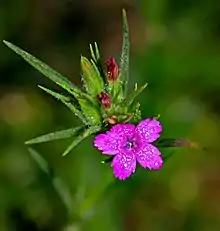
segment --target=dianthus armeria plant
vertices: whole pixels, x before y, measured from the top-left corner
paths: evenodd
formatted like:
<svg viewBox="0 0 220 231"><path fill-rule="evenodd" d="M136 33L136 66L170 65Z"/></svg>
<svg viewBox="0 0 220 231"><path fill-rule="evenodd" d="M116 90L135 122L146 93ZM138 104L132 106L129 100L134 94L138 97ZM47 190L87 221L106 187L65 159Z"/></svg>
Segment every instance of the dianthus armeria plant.
<svg viewBox="0 0 220 231"><path fill-rule="evenodd" d="M90 60L82 56L81 60L83 88L79 88L66 78L33 56L7 41L4 41L5 44L23 58L30 64L39 71L66 91L66 95L56 92L39 85L41 89L59 100L73 112L82 122L81 126L51 133L33 139L26 142L27 145L72 137L72 142L63 153L63 156L67 155L70 151L82 141L91 135L95 135L94 142L94 147L101 151L105 155L110 155L102 163L112 162L111 163L115 177L121 180L125 180L135 172L137 163L143 167L153 171L161 168L165 159L159 148L183 146L188 146L192 144L186 140L168 139L160 139L160 135L162 131L162 126L157 117L153 118L142 118L141 113L140 104L136 101L136 97L146 88L147 84L140 86L136 83L132 92L127 91L129 76L129 32L125 10L123 10L123 42L119 66L113 57L107 60L104 69L102 64L98 47L96 43L90 46L91 56Z"/></svg>

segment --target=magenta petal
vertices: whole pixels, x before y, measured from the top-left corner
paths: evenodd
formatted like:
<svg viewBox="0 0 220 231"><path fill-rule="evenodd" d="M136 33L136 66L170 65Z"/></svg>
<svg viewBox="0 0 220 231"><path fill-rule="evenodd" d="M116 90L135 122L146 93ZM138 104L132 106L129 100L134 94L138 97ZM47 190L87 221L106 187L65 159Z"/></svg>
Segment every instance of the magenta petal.
<svg viewBox="0 0 220 231"><path fill-rule="evenodd" d="M127 138L127 136L133 136L135 130L135 126L131 124L120 124L113 126L106 134L100 134L96 136L94 142L94 146L96 147L104 153L102 154L106 154L113 155L119 153Z"/></svg>
<svg viewBox="0 0 220 231"><path fill-rule="evenodd" d="M138 124L136 128L136 132L140 137L143 140L150 143L158 139L160 135L158 134L162 131L162 127L158 120L154 119L145 119Z"/></svg>
<svg viewBox="0 0 220 231"><path fill-rule="evenodd" d="M135 126L131 124L118 124L114 126L109 130L111 131L107 132L108 136L110 134L116 138L120 138L124 137L122 138L129 136L133 136L135 131Z"/></svg>
<svg viewBox="0 0 220 231"><path fill-rule="evenodd" d="M119 154L117 154L114 158L111 165L114 169L114 173L115 177L121 180L125 180L127 178L133 173L135 172L136 166L136 159L133 153L130 153L130 155L125 155L121 153Z"/></svg>
<svg viewBox="0 0 220 231"><path fill-rule="evenodd" d="M94 142L94 146L96 147L104 153L102 154L105 154L114 155L118 153L118 143L113 139L111 138L113 137L106 135L108 134L100 134L96 136Z"/></svg>
<svg viewBox="0 0 220 231"><path fill-rule="evenodd" d="M154 146L150 144L145 144L139 151L136 155L137 160L142 167L157 170L155 169L159 169L162 167L163 161L160 155L161 155L160 151Z"/></svg>

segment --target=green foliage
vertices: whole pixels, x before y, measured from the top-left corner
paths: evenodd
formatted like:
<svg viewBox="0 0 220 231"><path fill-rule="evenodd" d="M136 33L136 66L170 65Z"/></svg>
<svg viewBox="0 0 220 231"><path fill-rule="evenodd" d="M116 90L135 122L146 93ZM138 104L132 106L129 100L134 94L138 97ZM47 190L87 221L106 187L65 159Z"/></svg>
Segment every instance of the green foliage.
<svg viewBox="0 0 220 231"><path fill-rule="evenodd" d="M167 138L162 138L160 139L156 142L155 143L157 147L162 148L167 148L184 147L190 147L197 148L198 146L199 145L195 143L190 141L191 140L183 139Z"/></svg>
<svg viewBox="0 0 220 231"><path fill-rule="evenodd" d="M56 193L57 193L66 209L68 213L70 213L72 209L70 205L71 205L71 196L69 192L69 190L62 180L61 178L57 177L54 176L53 170L49 165L45 159L35 150L32 148L27 149L29 150L30 155L34 161L38 164L39 168L45 173L46 173Z"/></svg>
<svg viewBox="0 0 220 231"><path fill-rule="evenodd" d="M69 108L73 113L75 115L84 123L86 124L87 122L85 116L84 116L82 111L78 109L77 110L77 105L74 105L74 100L70 97L64 96L51 90L46 88L39 85L38 87L41 88L41 89L54 97L59 100Z"/></svg>
<svg viewBox="0 0 220 231"><path fill-rule="evenodd" d="M219 179L219 128L220 124L218 95L220 86L219 25L220 18L218 1L182 1L150 1L139 1L138 9L134 15L131 11L133 24L130 31L136 35L132 56L133 65L130 75L132 82L149 82L149 90L143 92L138 98L141 102L142 118L156 115L161 112L161 121L164 127L163 135L170 137L190 137L211 149L205 152L187 148L180 150L176 148L160 148L165 164L161 171L150 171L138 168L137 173L125 182L114 181L110 164L100 164L100 160L107 158L107 155L99 155L93 147L90 139L83 141L79 148L73 150L73 155L69 155L63 160L56 154L61 150L62 142L54 142L50 145L41 145L41 155L46 161L56 178L51 180L62 189L60 193L74 212L68 221L63 221L66 214L62 209L62 204L56 195L56 191L52 190L47 175L42 173L40 166L30 159L29 154L21 143L35 135L44 134L46 125L54 132L61 126L65 128L76 126L72 117L64 110L57 110L58 101L48 106L49 102L46 97L38 94L37 88L33 89L33 78L27 65L22 65L2 44L0 61L1 67L0 129L1 143L1 202L0 230L16 230L20 228L8 229L8 223L13 225L14 219L8 221L12 207L18 206L23 209L23 215L38 224L40 229L57 231L66 230L102 231L104 226L104 231L135 230L143 230L147 228L152 231L191 230L197 231L206 230L219 231L219 215L217 203L219 199L218 189ZM108 43L102 43L102 53L106 55L110 47L114 47L119 40L111 39L110 32L100 35L104 28L109 29L100 18L105 17L106 11L99 11L103 1L95 1L93 7L77 7L72 10L82 15L89 13L90 20L79 25L78 20L74 20L71 30L77 29L77 36L70 36L65 27L61 26L60 19L66 17L72 9L60 11L45 20L41 20L48 14L44 4L38 4L34 7L25 1L6 1L1 10L1 25L0 30L2 38L10 38L13 43L26 44L22 47L30 50L32 46L39 50L41 58L51 57L56 68L56 63L61 61L61 67L66 59L65 68L69 73L76 73L77 67L76 62L88 38L85 30L98 32L95 37ZM32 107L26 111L18 100L15 107L7 104L7 94L22 93ZM114 1L107 17L112 19L110 28L119 27L114 12L119 2ZM67 184L71 194L72 201L68 201L65 188L56 180L58 175ZM47 1L47 9L55 9L54 1ZM66 9L66 1L57 1L60 9ZM133 112L138 103L134 101L129 112ZM26 114L26 120L19 124L19 118ZM100 197L100 185L107 188ZM78 215L79 207L84 207L82 216ZM9 118L3 116L10 106ZM100 198L94 202L89 201L92 196ZM14 113L15 108L19 108L20 113ZM99 17L90 17L98 12ZM136 22L141 17L141 26ZM168 155L173 159L166 162ZM74 82L79 76L72 76ZM108 181L110 177L115 184ZM139 123L141 117L134 122ZM26 23L28 14L28 29ZM133 5L128 7L132 11ZM71 138L66 141L71 143ZM58 226L62 222L62 227Z"/></svg>
<svg viewBox="0 0 220 231"><path fill-rule="evenodd" d="M83 126L79 126L79 127L72 128L64 130L54 132L40 136L25 142L25 144L29 144L27 145L33 144L45 142L52 141L60 139L64 139L72 137L77 135L83 128Z"/></svg>
<svg viewBox="0 0 220 231"><path fill-rule="evenodd" d="M146 88L148 84L147 83L142 86L138 87L137 82L135 85L135 89L122 101L122 105L130 106L134 101L139 94Z"/></svg>
<svg viewBox="0 0 220 231"><path fill-rule="evenodd" d="M127 88L129 76L129 54L130 50L129 33L125 9L122 13L123 35L123 39L120 63L119 75L116 81L107 81L106 74L102 68L100 54L97 43L94 43L93 47L90 43L91 61L82 55L81 60L82 75L85 91L77 87L68 79L32 55L9 42L4 41L5 44L24 59L31 65L52 81L61 87L66 91L66 95L61 94L41 86L39 86L42 90L51 95L60 101L71 110L72 113L77 116L86 127L82 126L52 133L38 137L26 142L26 144L32 144L67 138L74 137L72 142L68 148L64 151L63 155L68 154L74 147L91 134L94 134L110 125L109 118L115 117L119 123L126 123L131 120L136 122L141 120L141 114L138 103L134 103L137 96L146 88L147 84L140 87L135 86L135 88L132 93L127 93ZM98 97L102 92L110 94L110 102L112 105L108 108L102 108L102 103ZM114 74L117 78L118 69L117 65L115 63Z"/></svg>
<svg viewBox="0 0 220 231"><path fill-rule="evenodd" d="M78 101L80 105L86 119L87 126L88 125L96 125L96 124L100 125L102 122L100 111L98 109L98 104L93 101L95 100L89 100L83 97L81 98L79 98Z"/></svg>
<svg viewBox="0 0 220 231"><path fill-rule="evenodd" d="M55 83L60 86L64 89L73 94L76 92L78 93L81 92L79 88L76 87L73 83L56 71L38 59L32 55L26 52L18 47L7 41L3 41L7 46L24 59L31 65L40 72L51 80Z"/></svg>
<svg viewBox="0 0 220 231"><path fill-rule="evenodd" d="M121 53L120 61L119 76L117 80L113 83L109 83L111 95L114 103L117 104L121 104L122 100L124 100L126 98L128 91L127 93L127 88L129 77L129 63L130 47L129 30L127 22L126 13L125 9L124 11L123 9L122 14L123 36L122 50Z"/></svg>
<svg viewBox="0 0 220 231"><path fill-rule="evenodd" d="M99 73L102 79L104 84L106 84L107 83L106 78L106 76L102 66L100 54L97 43L95 41L94 46L94 48L90 43L90 50L92 58L91 63L92 63L94 67Z"/></svg>
<svg viewBox="0 0 220 231"><path fill-rule="evenodd" d="M96 96L103 90L103 82L98 70L94 62L92 63L85 57L82 56L81 58L81 62L83 81L84 85L86 90L90 95L95 97Z"/></svg>
<svg viewBox="0 0 220 231"><path fill-rule="evenodd" d="M31 156L33 160L37 163L41 170L47 174L47 175L51 177L52 176L52 172L50 167L49 165L43 157L36 151L32 148L30 148L28 149Z"/></svg>
<svg viewBox="0 0 220 231"><path fill-rule="evenodd" d="M95 127L90 127L87 129L85 129L78 134L75 139L73 139L72 143L69 145L63 153L62 156L65 156L66 155L75 147L82 141L91 135L99 131L100 129L100 127L98 126L93 126Z"/></svg>
<svg viewBox="0 0 220 231"><path fill-rule="evenodd" d="M127 22L126 12L124 9L122 13L123 32L123 40L121 57L120 64L120 81L122 81L122 87L121 85L123 98L125 98L126 97L128 80L129 80L129 61L130 43L129 34L129 30Z"/></svg>

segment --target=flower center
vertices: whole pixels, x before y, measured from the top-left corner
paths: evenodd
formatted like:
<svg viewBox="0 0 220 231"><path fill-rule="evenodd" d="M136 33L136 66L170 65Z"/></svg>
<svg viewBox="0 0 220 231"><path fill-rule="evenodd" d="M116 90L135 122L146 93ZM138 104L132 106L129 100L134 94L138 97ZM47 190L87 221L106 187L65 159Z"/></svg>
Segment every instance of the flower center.
<svg viewBox="0 0 220 231"><path fill-rule="evenodd" d="M126 150L130 150L136 147L137 146L136 141L136 139L135 138L131 138L127 140L124 147Z"/></svg>

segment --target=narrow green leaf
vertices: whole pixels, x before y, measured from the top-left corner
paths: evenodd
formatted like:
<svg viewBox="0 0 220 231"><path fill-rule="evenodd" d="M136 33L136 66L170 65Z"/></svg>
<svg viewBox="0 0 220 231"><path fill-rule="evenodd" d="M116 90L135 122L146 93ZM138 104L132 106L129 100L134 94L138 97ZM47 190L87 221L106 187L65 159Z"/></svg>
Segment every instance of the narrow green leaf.
<svg viewBox="0 0 220 231"><path fill-rule="evenodd" d="M147 83L142 86L138 87L136 83L135 86L135 90L134 88L133 92L131 92L127 98L123 100L122 105L125 105L130 106L139 94L146 88L148 84Z"/></svg>
<svg viewBox="0 0 220 231"><path fill-rule="evenodd" d="M61 139L63 139L71 137L77 135L82 129L83 131L83 126L79 126L79 127L72 128L64 130L58 131L51 133L40 136L25 142L25 144L29 145L32 144L47 142L56 140Z"/></svg>
<svg viewBox="0 0 220 231"><path fill-rule="evenodd" d="M94 71L95 71L97 76L101 76L100 75L97 65L96 67L96 63L92 60L94 59L91 59L91 63L94 69ZM102 92L103 90L103 83L104 82L100 81L102 85Z"/></svg>
<svg viewBox="0 0 220 231"><path fill-rule="evenodd" d="M95 43L95 52L97 62L99 59L100 61L100 55L97 43L95 41L94 45Z"/></svg>
<svg viewBox="0 0 220 231"><path fill-rule="evenodd" d="M46 92L54 97L59 100L71 110L74 114L75 115L84 123L86 124L86 122L85 117L84 117L82 112L75 107L77 106L74 106L74 104L73 100L69 97L63 95L55 92L51 90L46 88L39 85L38 86L39 88Z"/></svg>
<svg viewBox="0 0 220 231"><path fill-rule="evenodd" d="M92 44L89 45L90 49L90 52L93 60L96 62L96 57L93 49Z"/></svg>
<svg viewBox="0 0 220 231"><path fill-rule="evenodd" d="M171 158L174 153L174 151L171 151L167 153L162 155L163 161L163 163L165 163Z"/></svg>
<svg viewBox="0 0 220 231"><path fill-rule="evenodd" d="M50 67L32 55L23 50L18 47L7 41L3 41L7 46L19 55L31 65L40 72L58 85L72 94L75 92L81 92L81 90L75 86L72 82Z"/></svg>
<svg viewBox="0 0 220 231"><path fill-rule="evenodd" d="M198 144L187 139L183 139L179 138L181 139L169 138L163 138L155 142L155 145L160 148L168 148L183 147L194 148L198 148L199 145Z"/></svg>
<svg viewBox="0 0 220 231"><path fill-rule="evenodd" d="M101 129L100 128L99 126L92 126L94 127L89 127L89 128L81 132L72 142L63 153L62 156L65 156L66 155L75 147L82 141L88 137L92 134L97 132Z"/></svg>
<svg viewBox="0 0 220 231"><path fill-rule="evenodd" d="M81 59L81 64L83 75L83 81L87 92L92 96L96 96L102 91L103 91L104 86L103 81L98 71L97 72L97 68L94 68L93 64L85 57L82 56Z"/></svg>
<svg viewBox="0 0 220 231"><path fill-rule="evenodd" d="M71 203L72 205L72 199L69 191L67 187L62 180L58 177L54 177L53 170L49 165L47 162L38 152L31 148L27 149L29 150L30 154L33 159L38 165L42 171L46 173L48 175L51 182L56 192L59 196L61 200L65 206L68 212L70 213L72 210Z"/></svg>
<svg viewBox="0 0 220 231"><path fill-rule="evenodd" d="M69 214L72 214L73 208L72 203L73 205L72 197L68 187L67 186L61 178L57 177L54 177L52 183L54 188L62 201L66 208Z"/></svg>
<svg viewBox="0 0 220 231"><path fill-rule="evenodd" d="M90 50L92 58L93 64L94 65L95 63L96 69L98 69L98 72L102 79L104 84L106 84L107 81L105 73L103 69L103 68L100 55L97 43L95 41L94 45L95 47L94 49L90 43Z"/></svg>
<svg viewBox="0 0 220 231"><path fill-rule="evenodd" d="M31 148L28 148L28 150L31 156L37 163L43 172L44 172L48 175L51 176L52 174L52 172L48 164L45 160L38 152Z"/></svg>
<svg viewBox="0 0 220 231"><path fill-rule="evenodd" d="M120 78L122 81L122 89L124 98L125 98L127 91L127 86L129 78L129 57L130 47L129 34L129 30L127 22L126 12L123 8L122 15L123 35L122 51L121 55L120 66L119 74L120 72Z"/></svg>
<svg viewBox="0 0 220 231"><path fill-rule="evenodd" d="M40 85L38 85L39 88L51 95L57 99L63 101L67 101L67 102L71 101L70 97L65 96L61 94L55 92Z"/></svg>
<svg viewBox="0 0 220 231"><path fill-rule="evenodd" d="M94 46L94 50L92 44L88 45L90 46L90 51L92 58L96 64L98 61L99 59L100 61L100 55L97 43L95 41Z"/></svg>
<svg viewBox="0 0 220 231"><path fill-rule="evenodd" d="M141 116L140 103L139 102L135 104L133 104L133 106L132 113L134 110L134 116L132 120L134 123L137 123L141 121L142 117Z"/></svg>

